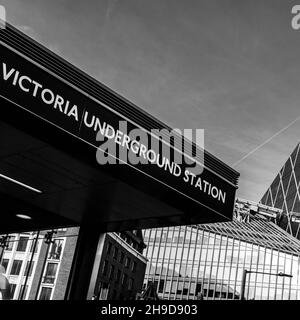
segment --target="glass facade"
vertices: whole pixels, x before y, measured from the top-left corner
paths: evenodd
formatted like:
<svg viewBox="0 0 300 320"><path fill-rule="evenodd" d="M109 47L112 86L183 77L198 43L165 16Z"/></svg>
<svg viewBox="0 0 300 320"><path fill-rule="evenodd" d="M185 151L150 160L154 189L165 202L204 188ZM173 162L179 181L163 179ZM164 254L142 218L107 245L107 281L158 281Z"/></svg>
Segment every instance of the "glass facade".
<svg viewBox="0 0 300 320"><path fill-rule="evenodd" d="M263 300L300 299L299 272L299 263L300 241L291 238L288 234L266 219L252 217L246 222L238 221L201 225L148 229L144 231L144 240L147 245L146 254L148 261L144 282L144 288L153 283L160 299L240 299L243 272L246 268L254 273L247 274L245 285L245 299ZM294 276L292 277L278 276L280 272Z"/></svg>
<svg viewBox="0 0 300 320"><path fill-rule="evenodd" d="M298 144L289 157L262 198L260 203L270 206L278 208L282 210L282 214L277 216L273 221L283 229L298 239L300 239L300 194L299 190L300 176L300 144Z"/></svg>

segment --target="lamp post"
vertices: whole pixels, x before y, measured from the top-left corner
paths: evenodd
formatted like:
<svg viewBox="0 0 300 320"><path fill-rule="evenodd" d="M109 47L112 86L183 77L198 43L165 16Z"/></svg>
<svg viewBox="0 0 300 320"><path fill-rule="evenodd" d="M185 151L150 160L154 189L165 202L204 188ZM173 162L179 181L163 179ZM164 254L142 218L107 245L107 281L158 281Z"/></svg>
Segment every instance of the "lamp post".
<svg viewBox="0 0 300 320"><path fill-rule="evenodd" d="M244 295L245 291L246 279L247 273L252 273L261 274L272 275L282 277L287 277L292 278L293 276L294 275L283 273L284 272L275 273L271 273L258 271L248 270L244 269L242 278L241 291L240 298L241 300L245 300L245 296Z"/></svg>
<svg viewBox="0 0 300 320"><path fill-rule="evenodd" d="M48 257L50 246L51 243L54 243L53 236L56 232L57 234L57 230L53 230L51 231L46 231L48 232L44 235L45 241L44 241L47 246L45 255L43 263L41 270L41 274L40 275L34 300L38 300L38 297L42 281L43 275L45 271L46 264Z"/></svg>
<svg viewBox="0 0 300 320"><path fill-rule="evenodd" d="M1 249L0 260L0 264L1 262L3 257L4 251L8 246L9 236L10 235L6 235L1 237L0 238L0 247L2 250Z"/></svg>

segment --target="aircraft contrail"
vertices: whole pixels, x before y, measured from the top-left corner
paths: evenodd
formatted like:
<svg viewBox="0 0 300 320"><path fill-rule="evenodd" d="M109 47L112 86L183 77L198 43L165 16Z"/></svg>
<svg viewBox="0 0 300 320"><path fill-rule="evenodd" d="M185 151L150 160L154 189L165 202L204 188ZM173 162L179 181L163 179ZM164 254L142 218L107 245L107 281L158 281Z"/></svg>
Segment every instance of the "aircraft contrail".
<svg viewBox="0 0 300 320"><path fill-rule="evenodd" d="M269 142L274 138L286 130L290 127L296 122L300 119L300 116L299 116L291 122L285 127L280 130L269 138L255 148L249 152L244 156L232 165L234 167L247 158L252 154L258 150Z"/></svg>

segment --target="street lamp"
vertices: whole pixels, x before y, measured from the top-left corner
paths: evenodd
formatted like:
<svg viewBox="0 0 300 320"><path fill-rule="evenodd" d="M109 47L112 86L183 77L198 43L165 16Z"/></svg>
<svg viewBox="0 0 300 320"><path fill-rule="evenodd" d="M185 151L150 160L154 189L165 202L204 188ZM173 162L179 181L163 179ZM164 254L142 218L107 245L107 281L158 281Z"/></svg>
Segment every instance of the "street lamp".
<svg viewBox="0 0 300 320"><path fill-rule="evenodd" d="M292 278L293 276L293 275L282 273L284 272L279 272L277 275L277 276L286 277Z"/></svg>
<svg viewBox="0 0 300 320"><path fill-rule="evenodd" d="M272 275L282 277L287 277L292 278L293 276L294 275L283 273L284 272L275 273L271 273L256 271L248 270L244 269L242 279L241 291L240 298L241 300L245 300L244 293L245 293L246 277L247 273L252 273L261 274Z"/></svg>
<svg viewBox="0 0 300 320"><path fill-rule="evenodd" d="M6 236L1 236L0 239L0 248L2 248L0 258L0 264L1 262L3 257L4 251L4 250L8 248L8 245L9 235L4 235Z"/></svg>

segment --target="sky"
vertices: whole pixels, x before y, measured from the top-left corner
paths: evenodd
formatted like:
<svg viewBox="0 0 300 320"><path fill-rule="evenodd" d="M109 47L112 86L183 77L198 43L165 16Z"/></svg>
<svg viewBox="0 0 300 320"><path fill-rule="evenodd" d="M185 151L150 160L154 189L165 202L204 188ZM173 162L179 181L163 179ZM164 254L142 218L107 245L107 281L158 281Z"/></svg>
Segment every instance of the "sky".
<svg viewBox="0 0 300 320"><path fill-rule="evenodd" d="M291 26L291 10L296 1L282 0L93 0L84 1L73 0L0 0L0 4L5 6L8 21L22 31L126 98L172 127L181 128L205 129L205 148L229 165L234 167L241 174L237 196L248 200L259 201L300 139L300 120L241 161L245 156L300 116L300 30L294 30Z"/></svg>

